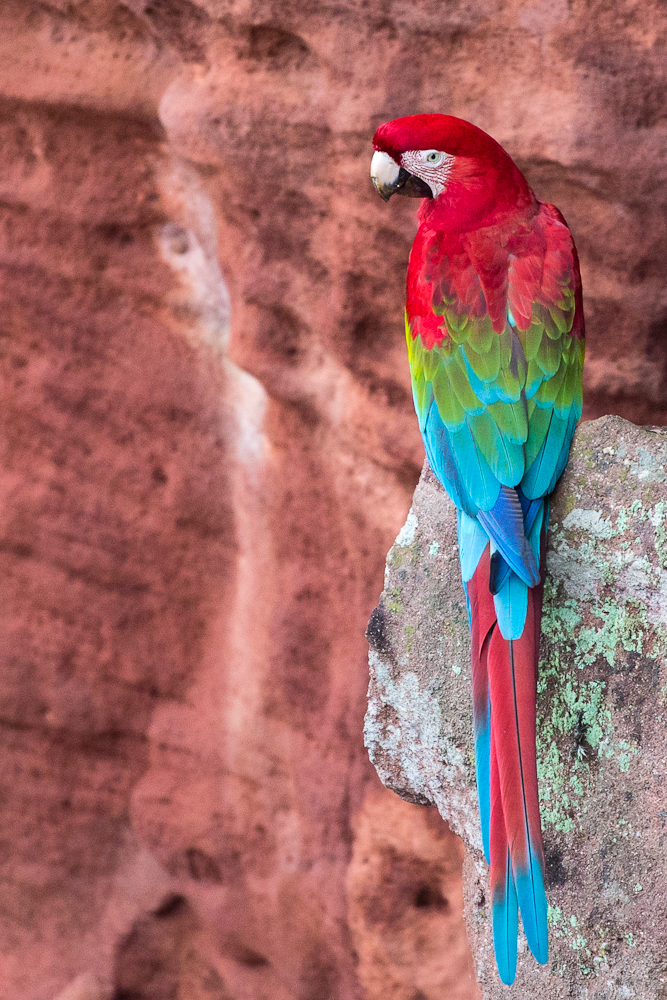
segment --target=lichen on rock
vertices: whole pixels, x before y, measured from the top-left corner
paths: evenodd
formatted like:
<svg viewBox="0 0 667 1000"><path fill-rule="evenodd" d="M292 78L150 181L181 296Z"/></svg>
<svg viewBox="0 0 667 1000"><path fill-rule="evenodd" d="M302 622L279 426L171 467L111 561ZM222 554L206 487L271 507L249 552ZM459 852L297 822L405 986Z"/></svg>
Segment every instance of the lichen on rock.
<svg viewBox="0 0 667 1000"><path fill-rule="evenodd" d="M559 998L572 995L609 1000L624 997L653 1000L667 996L667 931L663 918L667 861L667 807L664 789L667 743L667 429L637 427L617 417L604 417L578 427L567 468L551 504L538 689L537 750L549 904L550 956L546 968L521 957L527 950L521 937L514 996ZM488 873L481 849L475 783L467 615L457 558L455 509L426 464L414 496L409 531L403 531L388 554L385 589L369 630L371 680L365 731L370 756L383 782L407 800L435 804L443 817L462 838L469 852L464 869L467 929L484 998L506 995L495 973L487 898Z"/></svg>

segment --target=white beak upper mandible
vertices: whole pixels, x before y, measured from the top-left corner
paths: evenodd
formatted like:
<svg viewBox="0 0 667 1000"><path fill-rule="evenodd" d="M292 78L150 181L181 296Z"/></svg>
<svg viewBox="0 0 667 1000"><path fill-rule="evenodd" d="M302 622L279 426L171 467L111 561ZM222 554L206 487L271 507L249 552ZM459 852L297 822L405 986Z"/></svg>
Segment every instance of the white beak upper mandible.
<svg viewBox="0 0 667 1000"><path fill-rule="evenodd" d="M375 151L372 158L370 172L371 178L376 187L384 188L388 188L394 185L398 177L400 168L396 163L386 152L380 151Z"/></svg>

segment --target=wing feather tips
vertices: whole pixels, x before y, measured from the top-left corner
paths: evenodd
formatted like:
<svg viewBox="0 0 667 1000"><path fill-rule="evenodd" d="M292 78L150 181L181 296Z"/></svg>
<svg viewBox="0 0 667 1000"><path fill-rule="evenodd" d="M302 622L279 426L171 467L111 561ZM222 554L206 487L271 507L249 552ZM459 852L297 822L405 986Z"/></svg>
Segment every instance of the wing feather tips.
<svg viewBox="0 0 667 1000"><path fill-rule="evenodd" d="M494 728L492 726L490 752L491 806L490 841L490 870L493 940L497 968L501 981L507 986L514 982L517 961L518 905L513 878L504 817Z"/></svg>
<svg viewBox="0 0 667 1000"><path fill-rule="evenodd" d="M472 518L459 508L457 515L458 541L460 567L464 584L470 581L476 571L483 553L489 542L488 536L476 518Z"/></svg>
<svg viewBox="0 0 667 1000"><path fill-rule="evenodd" d="M518 908L516 892L512 878L508 852L506 852L505 874L502 891L492 892L492 924L495 956L499 977L504 985L512 985L516 976L517 956L518 922Z"/></svg>
<svg viewBox="0 0 667 1000"><path fill-rule="evenodd" d="M499 628L504 640L518 640L522 635L525 625L528 607L528 586L511 570L507 579L500 590L493 597Z"/></svg>
<svg viewBox="0 0 667 1000"><path fill-rule="evenodd" d="M513 865L513 874L523 927L530 950L537 961L544 966L548 960L548 934L547 913L548 909L544 884L543 864L539 858L531 852L528 864L525 869Z"/></svg>
<svg viewBox="0 0 667 1000"><path fill-rule="evenodd" d="M530 587L539 584L540 575L533 551L526 538L523 512L517 491L507 486L501 486L498 497L492 508L479 511L477 517L505 561L516 574L521 579Z"/></svg>

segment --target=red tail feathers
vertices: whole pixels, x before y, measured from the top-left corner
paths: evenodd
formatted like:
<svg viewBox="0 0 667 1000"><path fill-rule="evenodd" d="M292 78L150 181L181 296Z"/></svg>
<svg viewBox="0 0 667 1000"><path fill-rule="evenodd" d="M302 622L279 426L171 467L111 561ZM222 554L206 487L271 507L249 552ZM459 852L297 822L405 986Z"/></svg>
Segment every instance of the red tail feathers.
<svg viewBox="0 0 667 1000"><path fill-rule="evenodd" d="M478 788L485 852L490 859L495 948L501 978L506 982L513 982L516 952L517 899L529 945L538 961L545 962L548 954L543 851L539 807L535 745L536 729L536 689L543 586L528 589L526 619L520 639L507 640L501 634L489 585L490 553L487 547L467 588L471 618L472 663Z"/></svg>

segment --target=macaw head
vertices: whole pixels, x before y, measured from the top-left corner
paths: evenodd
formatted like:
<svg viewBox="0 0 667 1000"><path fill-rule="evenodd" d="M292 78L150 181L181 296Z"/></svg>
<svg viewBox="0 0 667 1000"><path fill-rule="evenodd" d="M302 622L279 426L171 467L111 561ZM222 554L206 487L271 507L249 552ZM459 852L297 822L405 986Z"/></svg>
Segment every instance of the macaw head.
<svg viewBox="0 0 667 1000"><path fill-rule="evenodd" d="M422 114L396 119L380 126L373 137L374 152L371 163L371 179L378 193L387 202L393 193L433 200L469 218L494 211L536 204L527 182L510 157L493 138L471 123L455 117L441 114Z"/></svg>

